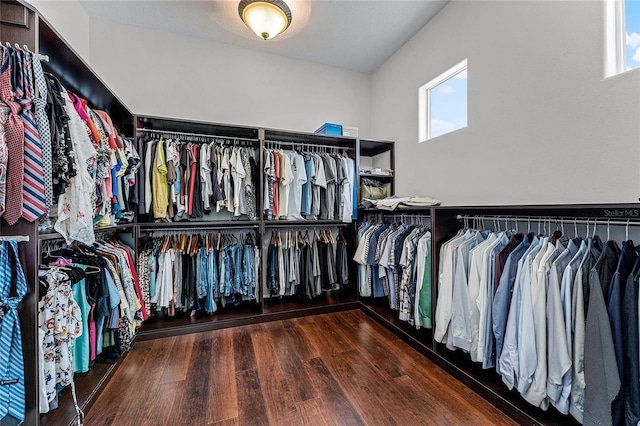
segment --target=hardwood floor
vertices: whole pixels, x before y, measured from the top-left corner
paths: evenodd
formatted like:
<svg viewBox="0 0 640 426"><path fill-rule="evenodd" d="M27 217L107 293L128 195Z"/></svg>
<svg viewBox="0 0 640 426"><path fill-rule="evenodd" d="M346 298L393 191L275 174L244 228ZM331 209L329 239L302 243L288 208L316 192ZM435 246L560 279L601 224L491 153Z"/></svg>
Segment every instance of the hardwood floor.
<svg viewBox="0 0 640 426"><path fill-rule="evenodd" d="M441 425L516 424L494 407L360 311L354 310L141 342L137 343L86 416L86 426L111 425L396 425Z"/></svg>

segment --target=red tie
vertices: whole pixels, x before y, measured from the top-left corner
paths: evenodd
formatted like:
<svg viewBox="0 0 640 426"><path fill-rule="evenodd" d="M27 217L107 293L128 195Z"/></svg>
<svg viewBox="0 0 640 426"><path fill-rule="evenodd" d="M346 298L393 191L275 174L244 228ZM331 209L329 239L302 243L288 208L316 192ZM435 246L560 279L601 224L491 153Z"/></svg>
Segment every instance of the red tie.
<svg viewBox="0 0 640 426"><path fill-rule="evenodd" d="M0 98L11 109L5 128L5 138L9 156L8 160L7 171L6 208L4 214L5 219L9 225L15 224L21 216L23 204L22 188L23 184L24 162L24 128L23 123L19 115L20 106L14 100L11 82L11 65L9 59L10 54L5 47L3 51L2 71L0 75Z"/></svg>

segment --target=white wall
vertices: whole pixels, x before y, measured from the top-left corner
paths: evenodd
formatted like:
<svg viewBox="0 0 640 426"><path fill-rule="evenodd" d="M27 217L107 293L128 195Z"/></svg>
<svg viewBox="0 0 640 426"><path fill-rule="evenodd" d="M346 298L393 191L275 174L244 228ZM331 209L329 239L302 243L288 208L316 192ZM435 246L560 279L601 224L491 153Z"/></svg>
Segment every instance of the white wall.
<svg viewBox="0 0 640 426"><path fill-rule="evenodd" d="M305 131L313 131L326 121L360 127L360 134L368 134L370 129L370 75L363 74L199 39L110 22L98 19L91 19L91 35L92 67L133 112L138 114Z"/></svg>
<svg viewBox="0 0 640 426"><path fill-rule="evenodd" d="M602 1L495 1L453 1L374 73L372 80L372 133L376 138L396 140L397 194L429 194L450 205L638 202L640 194L640 69L604 81L604 6ZM468 127L418 145L418 87L468 56Z"/></svg>
<svg viewBox="0 0 640 426"><path fill-rule="evenodd" d="M88 15L77 0L29 0L29 3L33 5L52 26L88 64L90 61L90 19Z"/></svg>

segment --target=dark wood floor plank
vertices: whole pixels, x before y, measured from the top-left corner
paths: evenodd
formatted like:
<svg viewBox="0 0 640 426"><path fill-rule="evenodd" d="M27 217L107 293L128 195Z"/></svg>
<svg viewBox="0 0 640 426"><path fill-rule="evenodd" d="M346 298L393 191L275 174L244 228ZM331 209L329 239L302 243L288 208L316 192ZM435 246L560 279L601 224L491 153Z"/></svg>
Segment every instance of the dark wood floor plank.
<svg viewBox="0 0 640 426"><path fill-rule="evenodd" d="M235 418L237 422L238 407L237 390L235 378L236 373L235 368L234 355L233 334L232 329L223 329L211 334L213 335L213 346L211 354L208 355L209 363L210 375L208 400L209 406L207 422L213 424Z"/></svg>
<svg viewBox="0 0 640 426"><path fill-rule="evenodd" d="M292 377L289 371L284 370L282 363L283 359L279 355L276 349L277 344L271 331L277 330L276 335L283 329L275 324L260 330L254 330L251 335L252 338L261 388L270 424L299 424L301 420L296 405L298 400L292 391L290 384L291 380L295 381L297 377Z"/></svg>
<svg viewBox="0 0 640 426"><path fill-rule="evenodd" d="M172 417L181 420L183 424L196 425L206 424L208 421L208 416L210 365L210 358L212 354L213 340L208 333L203 333L196 336L191 354L191 359L187 373L186 379L179 384L182 391L180 399L176 398L175 404L172 413Z"/></svg>
<svg viewBox="0 0 640 426"><path fill-rule="evenodd" d="M303 425L328 426L329 424L326 420L321 409L318 399L313 399L298 403L297 406L298 410L299 410L302 422L300 423Z"/></svg>
<svg viewBox="0 0 640 426"><path fill-rule="evenodd" d="M245 370L256 369L256 361L253 346L251 339L250 329L255 326L249 326L247 327L240 327L232 329L234 352L235 368L236 372L241 372Z"/></svg>
<svg viewBox="0 0 640 426"><path fill-rule="evenodd" d="M344 339L354 339L356 348L370 363L383 372L390 378L399 377L406 374L410 369L410 364L405 357L392 357L388 356L390 351L394 350L394 345L398 345L398 341L394 340L389 341L385 339L378 338L378 331L363 325L367 323L356 313L350 313L338 324L333 322L331 325L333 332L339 335Z"/></svg>
<svg viewBox="0 0 640 426"><path fill-rule="evenodd" d="M317 353L323 357L325 356L330 357L351 350L356 349L352 342L346 342L340 339L336 338L335 334L330 329L323 315L317 315L313 323L305 322L300 322L300 328Z"/></svg>
<svg viewBox="0 0 640 426"><path fill-rule="evenodd" d="M296 319L290 322L291 326L285 328L285 335L296 354L298 358L303 360L315 358L319 356L317 350L306 335L301 327L301 322Z"/></svg>
<svg viewBox="0 0 640 426"><path fill-rule="evenodd" d="M237 417L233 417L235 418L226 419L218 421L213 423L210 423L206 426L238 426L239 422Z"/></svg>
<svg viewBox="0 0 640 426"><path fill-rule="evenodd" d="M173 418L171 409L174 403L181 395L181 390L178 386L164 385L161 388L155 387L152 392L153 397L149 399L149 403L145 405L135 405L144 412L139 423L115 423L112 425L116 426L129 424L134 425L140 424L142 426L170 425L179 423L179 419ZM89 425L93 426L92 423L85 422L85 425Z"/></svg>
<svg viewBox="0 0 640 426"><path fill-rule="evenodd" d="M187 372L191 361L191 354L193 350L193 343L195 340L195 334L190 334L188 335L168 338L166 341L166 349L162 349L165 350L170 351L174 354L170 363L165 363L162 377L160 380L161 383L172 383L185 380L187 376ZM179 356L175 356L176 353L180 354Z"/></svg>
<svg viewBox="0 0 640 426"><path fill-rule="evenodd" d="M419 417L412 413L411 407L407 407L403 396L392 384L382 372L378 370L361 355L360 351L353 351L343 353L331 360L328 366L360 414L367 424L377 423L386 425L407 424L419 424Z"/></svg>
<svg viewBox="0 0 640 426"><path fill-rule="evenodd" d="M239 423L243 425L260 426L265 425L269 425L269 421L257 370L256 368L236 372L236 378L237 394L239 414L238 419Z"/></svg>
<svg viewBox="0 0 640 426"><path fill-rule="evenodd" d="M319 399L322 403L323 412L331 412L331 418L326 420L331 424L360 425L365 424L360 416L347 397L342 389L321 358L315 358L304 362L305 367L309 375L313 381L315 387L319 394Z"/></svg>
<svg viewBox="0 0 640 426"><path fill-rule="evenodd" d="M101 404L95 403L86 419L93 424L105 425L117 424L118 418L126 416L133 411L126 402L131 398L138 379L138 373L140 366L149 365L149 359L153 357L154 352L153 345L145 345L135 352L128 354L127 358L131 358L132 362L123 364L116 372L117 377L114 377L109 383L103 392L106 395Z"/></svg>
<svg viewBox="0 0 640 426"><path fill-rule="evenodd" d="M421 385L421 379L405 376L392 379L394 387L403 395L411 407L423 407L425 424L435 425L450 424L462 425L475 424L480 417L485 424L498 425L513 425L517 424L504 416L500 411L474 393L470 394L465 398L449 389L445 383L437 389L428 389Z"/></svg>
<svg viewBox="0 0 640 426"><path fill-rule="evenodd" d="M313 352L305 348L305 345L311 346L304 337L298 341L294 341L287 331L294 329L287 329L281 328L275 333L270 333L269 337L274 351L274 355L278 361L284 374L288 377L288 384L294 403L316 398L312 382L304 367L303 362L307 357L300 355L299 350L308 354Z"/></svg>

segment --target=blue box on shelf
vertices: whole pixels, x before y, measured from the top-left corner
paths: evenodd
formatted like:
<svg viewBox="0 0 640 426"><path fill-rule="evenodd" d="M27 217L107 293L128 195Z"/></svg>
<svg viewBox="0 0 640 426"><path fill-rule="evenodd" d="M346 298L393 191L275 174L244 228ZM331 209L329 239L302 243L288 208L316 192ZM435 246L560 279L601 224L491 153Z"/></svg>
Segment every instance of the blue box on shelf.
<svg viewBox="0 0 640 426"><path fill-rule="evenodd" d="M317 129L314 133L319 134L332 135L336 135L341 136L342 134L342 125L338 124L330 123L324 123L321 127Z"/></svg>

